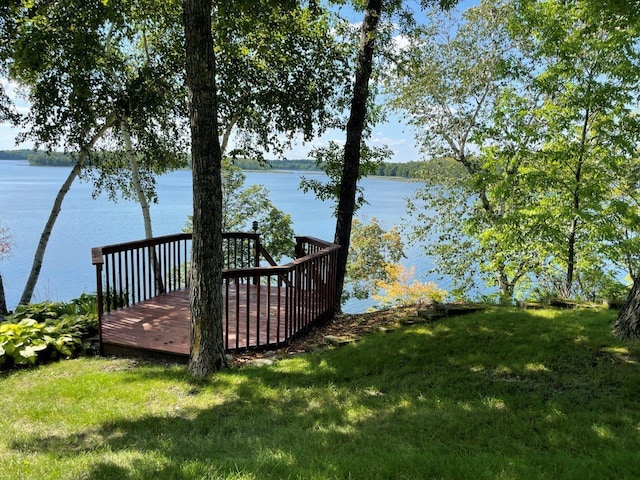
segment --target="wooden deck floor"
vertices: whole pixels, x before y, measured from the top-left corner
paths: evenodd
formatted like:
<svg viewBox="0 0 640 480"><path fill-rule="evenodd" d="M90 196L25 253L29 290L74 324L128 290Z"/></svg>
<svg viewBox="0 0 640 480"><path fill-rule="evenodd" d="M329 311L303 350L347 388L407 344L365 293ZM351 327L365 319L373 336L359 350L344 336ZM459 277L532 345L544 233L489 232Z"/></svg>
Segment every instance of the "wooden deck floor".
<svg viewBox="0 0 640 480"><path fill-rule="evenodd" d="M104 354L138 354L175 359L179 361L186 361L189 355L190 339L190 310L188 290L177 290L134 305L104 314L102 320L102 349ZM227 339L228 350L254 348L266 345L285 341L285 308L284 293L278 294L276 289L272 289L269 296L265 286L258 292L256 286L241 285L237 290L231 285L225 293L225 305L229 304L228 313L226 306L223 318L223 334Z"/></svg>

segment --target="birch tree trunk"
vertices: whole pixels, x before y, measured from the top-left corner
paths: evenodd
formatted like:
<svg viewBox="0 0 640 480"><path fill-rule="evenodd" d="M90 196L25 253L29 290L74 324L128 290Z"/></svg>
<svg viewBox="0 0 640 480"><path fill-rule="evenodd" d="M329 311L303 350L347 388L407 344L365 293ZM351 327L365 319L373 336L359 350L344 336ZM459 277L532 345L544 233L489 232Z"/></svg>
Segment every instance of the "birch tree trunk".
<svg viewBox="0 0 640 480"><path fill-rule="evenodd" d="M150 206L141 183L139 165L136 154L133 150L129 127L126 121L122 119L121 124L121 131L125 149L132 175L132 181L136 194L137 200L141 208L146 239L153 239L153 233ZM160 294L165 293L165 282L162 275L155 248L149 250L149 264L153 270L156 294Z"/></svg>
<svg viewBox="0 0 640 480"><path fill-rule="evenodd" d="M191 310L191 332L189 370L195 377L204 377L221 369L226 363L222 331L222 201L221 168L222 156L218 133L215 69L215 61L211 26L212 0L182 0L185 35L187 85L189 90L189 99L193 187L193 221L190 298Z"/></svg>
<svg viewBox="0 0 640 480"><path fill-rule="evenodd" d="M132 174L132 183L136 192L136 196L141 208L143 218L145 234L145 238L149 239L153 237L152 224L150 212L150 206L140 180L139 165L134 151L133 153L132 143L129 128L127 122L123 120L121 123L121 130L124 144L128 160Z"/></svg>
<svg viewBox="0 0 640 480"><path fill-rule="evenodd" d="M41 235L34 257L31 269L24 289L19 302L20 305L24 305L30 302L38 280L47 246L57 218L62 208L63 201L73 182L78 176L83 167L87 155L93 148L95 144L109 128L113 126L115 122L115 115L111 115L105 121L104 125L95 134L83 149L79 152L77 161L59 191L56 197L47 221Z"/></svg>

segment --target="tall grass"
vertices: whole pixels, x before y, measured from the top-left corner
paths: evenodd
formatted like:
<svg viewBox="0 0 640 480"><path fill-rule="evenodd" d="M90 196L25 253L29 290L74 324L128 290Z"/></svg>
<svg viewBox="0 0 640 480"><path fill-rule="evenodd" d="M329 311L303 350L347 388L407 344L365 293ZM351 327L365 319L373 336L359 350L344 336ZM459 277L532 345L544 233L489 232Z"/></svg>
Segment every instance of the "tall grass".
<svg viewBox="0 0 640 480"><path fill-rule="evenodd" d="M612 312L491 309L482 313L404 328L388 334L374 334L343 348L281 360L268 367L249 367L226 371L203 383L192 380L184 367L136 363L132 360L80 359L45 366L35 370L5 373L0 378L0 478L125 479L377 479L530 479L637 478L640 471L640 343L617 340L609 335Z"/></svg>

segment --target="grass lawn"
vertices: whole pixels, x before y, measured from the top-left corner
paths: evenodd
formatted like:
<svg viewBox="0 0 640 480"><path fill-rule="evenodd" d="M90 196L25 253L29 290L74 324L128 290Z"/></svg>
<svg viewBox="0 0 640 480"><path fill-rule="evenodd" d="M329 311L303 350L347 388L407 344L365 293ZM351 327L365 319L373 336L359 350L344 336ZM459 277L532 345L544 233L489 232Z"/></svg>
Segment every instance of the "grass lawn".
<svg viewBox="0 0 640 480"><path fill-rule="evenodd" d="M494 308L487 311L367 336L356 344L281 360L270 366L230 369L202 383L192 380L184 367L146 364L124 359L87 358L61 362L30 370L0 374L0 478L5 479L379 479L631 479L640 476L640 342L620 341L609 334L615 311L530 311Z"/></svg>

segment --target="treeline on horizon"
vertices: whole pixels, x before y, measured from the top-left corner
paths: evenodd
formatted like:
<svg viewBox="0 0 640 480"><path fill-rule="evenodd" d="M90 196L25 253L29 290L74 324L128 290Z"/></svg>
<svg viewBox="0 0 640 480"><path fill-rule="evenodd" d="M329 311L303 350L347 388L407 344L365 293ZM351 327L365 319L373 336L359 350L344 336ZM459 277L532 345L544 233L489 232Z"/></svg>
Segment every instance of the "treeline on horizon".
<svg viewBox="0 0 640 480"><path fill-rule="evenodd" d="M60 152L52 152L36 151L28 149L19 149L17 150L0 150L0 160L23 160L28 161L30 165L39 166L56 166L71 167L74 161L71 154Z"/></svg>
<svg viewBox="0 0 640 480"><path fill-rule="evenodd" d="M444 158L427 161L391 162L383 162L374 175L380 176L413 179L422 178L424 170L430 170L436 168L459 169L459 165L453 160ZM48 166L71 167L74 161L71 153L37 151L26 149L18 150L0 150L0 160L27 160L31 166ZM233 159L234 164L244 170L259 170L266 171L271 170L322 171L314 160L306 159L281 160L275 159L263 161L249 158L238 157Z"/></svg>

